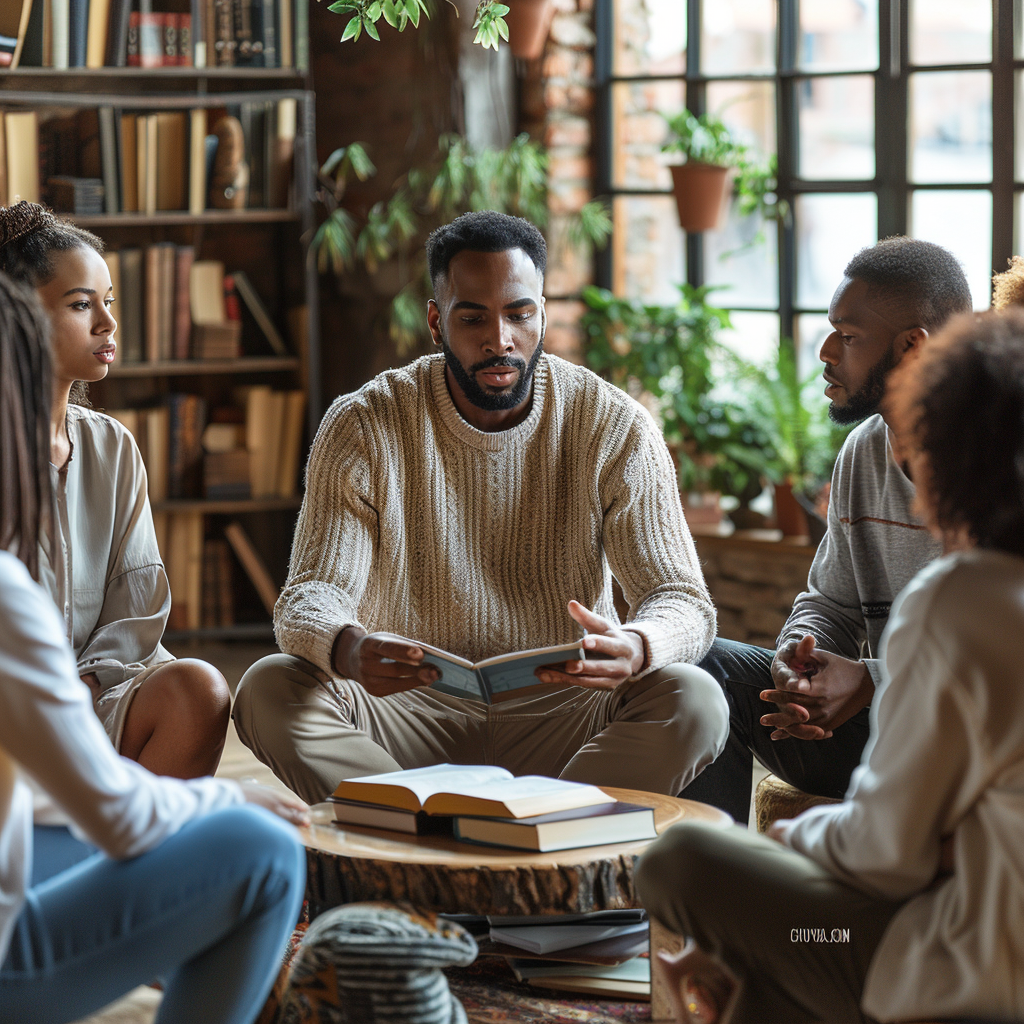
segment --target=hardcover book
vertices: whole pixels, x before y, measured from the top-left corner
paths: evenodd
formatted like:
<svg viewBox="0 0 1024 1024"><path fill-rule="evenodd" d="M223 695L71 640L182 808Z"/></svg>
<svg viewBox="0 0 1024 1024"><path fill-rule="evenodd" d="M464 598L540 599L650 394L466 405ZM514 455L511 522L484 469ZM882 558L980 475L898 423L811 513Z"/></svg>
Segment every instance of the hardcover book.
<svg viewBox="0 0 1024 1024"><path fill-rule="evenodd" d="M540 776L514 777L508 770L495 766L444 764L345 780L335 789L334 798L435 815L479 815L519 818L610 802L607 794L595 786Z"/></svg>

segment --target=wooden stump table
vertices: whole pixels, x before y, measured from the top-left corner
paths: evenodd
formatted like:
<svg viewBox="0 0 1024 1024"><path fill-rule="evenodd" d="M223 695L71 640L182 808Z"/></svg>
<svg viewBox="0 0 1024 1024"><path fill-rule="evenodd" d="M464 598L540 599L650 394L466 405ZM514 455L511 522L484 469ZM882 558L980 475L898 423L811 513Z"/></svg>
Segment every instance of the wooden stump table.
<svg viewBox="0 0 1024 1024"><path fill-rule="evenodd" d="M590 912L639 906L634 885L634 866L649 840L544 853L469 845L446 837L405 835L349 825L335 826L330 803L313 807L313 824L302 831L307 854L307 890L311 918L336 905L367 900L404 901L426 911L499 915L525 915ZM729 816L710 806L692 801L639 791L602 787L614 799L654 807L656 831L660 832L685 818L725 826L731 823ZM652 975L652 1021L670 1020L663 993ZM652 948L671 944L671 939L651 922Z"/></svg>

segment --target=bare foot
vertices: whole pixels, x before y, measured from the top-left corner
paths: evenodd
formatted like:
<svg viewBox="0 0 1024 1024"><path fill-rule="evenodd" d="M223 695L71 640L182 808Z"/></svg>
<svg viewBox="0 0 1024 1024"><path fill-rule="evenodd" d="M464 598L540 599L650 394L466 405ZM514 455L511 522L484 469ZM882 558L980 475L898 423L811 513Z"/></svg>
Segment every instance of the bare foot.
<svg viewBox="0 0 1024 1024"><path fill-rule="evenodd" d="M673 1014L678 1024L715 1024L720 1018L735 984L718 963L697 947L693 939L688 939L683 949L675 954L661 949L654 960L654 967L666 985Z"/></svg>

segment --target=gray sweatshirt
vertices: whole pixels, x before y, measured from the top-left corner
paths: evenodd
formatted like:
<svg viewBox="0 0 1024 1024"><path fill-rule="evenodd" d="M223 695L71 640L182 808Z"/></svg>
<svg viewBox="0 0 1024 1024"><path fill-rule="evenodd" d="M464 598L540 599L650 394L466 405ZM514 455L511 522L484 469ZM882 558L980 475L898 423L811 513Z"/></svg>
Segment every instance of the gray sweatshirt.
<svg viewBox="0 0 1024 1024"><path fill-rule="evenodd" d="M828 530L816 553L808 576L808 589L797 597L790 615L778 639L777 646L811 633L820 648L855 660L864 659L876 686L882 681L877 647L894 599L918 571L941 554L941 547L912 510L915 489L894 458L885 421L876 413L853 430L842 447L833 474L828 513Z"/></svg>

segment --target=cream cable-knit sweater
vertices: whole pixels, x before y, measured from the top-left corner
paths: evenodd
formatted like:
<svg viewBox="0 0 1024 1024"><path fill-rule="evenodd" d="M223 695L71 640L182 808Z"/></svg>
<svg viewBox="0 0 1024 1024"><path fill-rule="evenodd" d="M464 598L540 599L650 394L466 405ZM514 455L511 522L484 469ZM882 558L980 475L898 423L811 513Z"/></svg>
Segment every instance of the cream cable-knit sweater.
<svg viewBox="0 0 1024 1024"><path fill-rule="evenodd" d="M590 371L553 356L543 355L537 364L530 413L520 424L501 432L483 433L466 422L453 404L446 385L443 355L437 354L380 375L353 394L337 398L324 417L310 453L305 496L296 529L287 584L275 607L276 639L283 652L302 657L332 676L331 651L339 631L350 624L422 640L473 660L512 651L571 641L583 633L566 608L572 598L616 622L611 576L618 578L630 607L629 628L643 635L647 656L642 674L678 661L696 663L708 649L715 635L715 614L681 509L672 461L654 421L637 402Z"/></svg>

